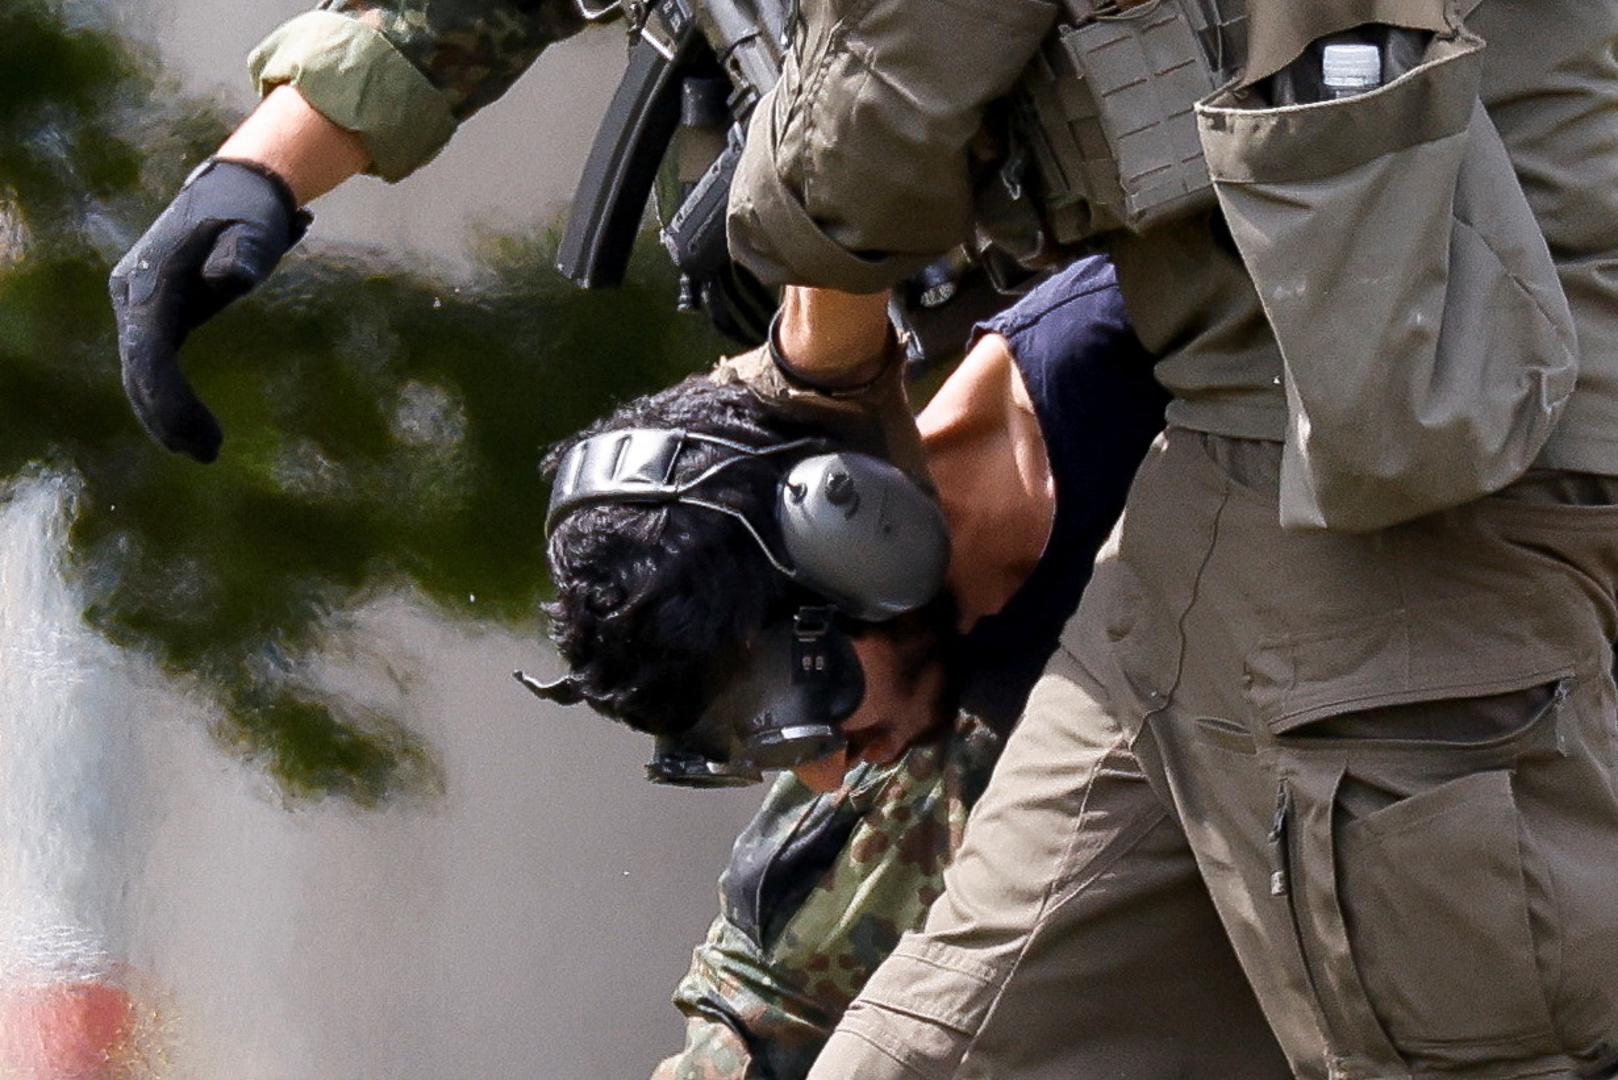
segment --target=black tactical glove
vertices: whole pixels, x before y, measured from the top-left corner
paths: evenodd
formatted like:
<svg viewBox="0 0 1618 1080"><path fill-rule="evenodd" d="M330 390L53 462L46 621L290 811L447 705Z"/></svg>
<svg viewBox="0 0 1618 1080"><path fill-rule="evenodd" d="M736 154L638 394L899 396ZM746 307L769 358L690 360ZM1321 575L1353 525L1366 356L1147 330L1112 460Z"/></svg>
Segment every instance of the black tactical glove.
<svg viewBox="0 0 1618 1080"><path fill-rule="evenodd" d="M196 396L179 368L179 349L191 331L267 278L284 254L302 237L312 218L298 208L289 186L266 168L240 162L211 159L194 171L171 204L115 267L108 282L117 325L124 388L139 421L164 447L206 463L217 458L223 435L215 416Z"/></svg>
<svg viewBox="0 0 1618 1080"><path fill-rule="evenodd" d="M756 346L765 341L772 316L779 302L775 291L763 286L747 269L728 261L715 272L691 279L703 309L717 330L735 342L748 346Z"/></svg>

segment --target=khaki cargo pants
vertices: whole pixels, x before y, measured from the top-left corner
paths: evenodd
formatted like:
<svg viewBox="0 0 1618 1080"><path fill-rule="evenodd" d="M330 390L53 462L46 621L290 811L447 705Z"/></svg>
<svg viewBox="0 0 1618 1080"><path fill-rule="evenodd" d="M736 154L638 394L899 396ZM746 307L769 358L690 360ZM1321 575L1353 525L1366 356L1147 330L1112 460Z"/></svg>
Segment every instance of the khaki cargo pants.
<svg viewBox="0 0 1618 1080"><path fill-rule="evenodd" d="M848 1012L810 1077L896 1077L1207 1078L1341 1080L1608 1076L1618 1061L1618 742L1611 643L1618 634L1618 482L1532 477L1504 495L1372 534L1281 531L1276 522L1277 447L1171 429L1147 457L1120 525L978 808L924 932L906 937Z"/></svg>

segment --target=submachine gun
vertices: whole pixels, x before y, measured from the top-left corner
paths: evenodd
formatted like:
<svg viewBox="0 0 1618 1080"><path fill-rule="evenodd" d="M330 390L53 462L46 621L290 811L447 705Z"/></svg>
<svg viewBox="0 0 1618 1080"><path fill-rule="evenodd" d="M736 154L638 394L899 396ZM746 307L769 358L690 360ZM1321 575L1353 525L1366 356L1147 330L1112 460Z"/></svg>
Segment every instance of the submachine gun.
<svg viewBox="0 0 1618 1080"><path fill-rule="evenodd" d="M797 0L605 0L578 0L585 17L597 21L623 16L631 34L628 65L601 124L581 177L556 260L559 271L583 288L615 287L623 283L634 241L655 191L662 243L681 274L677 306L684 311L704 310L717 329L743 345L761 344L778 301L776 293L730 259L725 236L725 210L753 108L775 84L797 20ZM972 323L1007 304L1003 278L992 282L965 248L927 268L899 288L889 312L915 371L938 357L958 354Z"/></svg>
<svg viewBox="0 0 1618 1080"><path fill-rule="evenodd" d="M681 276L678 306L683 310L704 310L720 330L743 344L761 343L777 302L775 294L729 258L725 238L725 208L751 110L777 80L787 36L796 13L777 0L615 0L598 7L580 0L581 10L594 21L623 15L632 34L628 64L587 158L557 257L558 270L585 289L620 286L648 203L657 189L662 240Z"/></svg>

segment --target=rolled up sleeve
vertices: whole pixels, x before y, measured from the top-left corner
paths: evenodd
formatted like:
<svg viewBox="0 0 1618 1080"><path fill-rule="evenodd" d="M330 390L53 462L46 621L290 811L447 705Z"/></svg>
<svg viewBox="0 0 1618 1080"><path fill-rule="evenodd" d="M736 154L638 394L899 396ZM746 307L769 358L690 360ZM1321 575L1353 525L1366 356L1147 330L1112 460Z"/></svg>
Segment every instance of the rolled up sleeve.
<svg viewBox="0 0 1618 1080"><path fill-rule="evenodd" d="M859 292L875 292L902 279L970 235L972 188L967 149L987 103L1007 92L1053 24L1057 10L1051 0L804 0L805 24L776 89L759 103L752 120L729 206L729 240L733 256L771 284L801 284Z"/></svg>
<svg viewBox="0 0 1618 1080"><path fill-rule="evenodd" d="M575 34L584 24L571 0L328 0L320 9L297 16L271 33L251 54L248 68L260 95L282 84L294 85L319 113L360 137L372 155L372 171L389 180L399 180L435 157L464 119L505 92L549 44Z"/></svg>

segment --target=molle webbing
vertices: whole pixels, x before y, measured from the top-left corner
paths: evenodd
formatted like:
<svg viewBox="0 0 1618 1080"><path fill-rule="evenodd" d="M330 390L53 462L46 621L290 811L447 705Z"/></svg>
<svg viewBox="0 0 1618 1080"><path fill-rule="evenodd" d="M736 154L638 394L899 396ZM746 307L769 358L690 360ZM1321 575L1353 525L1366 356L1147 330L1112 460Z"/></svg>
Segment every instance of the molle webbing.
<svg viewBox="0 0 1618 1080"><path fill-rule="evenodd" d="M1069 245L1105 230L1122 227L1138 231L1215 205L1196 129L1193 105L1236 74L1245 46L1246 0L1154 0L1126 5L1113 0L1066 0L1066 16L1021 79L1013 105L1017 135L1025 141L1029 183L1055 242Z"/></svg>

